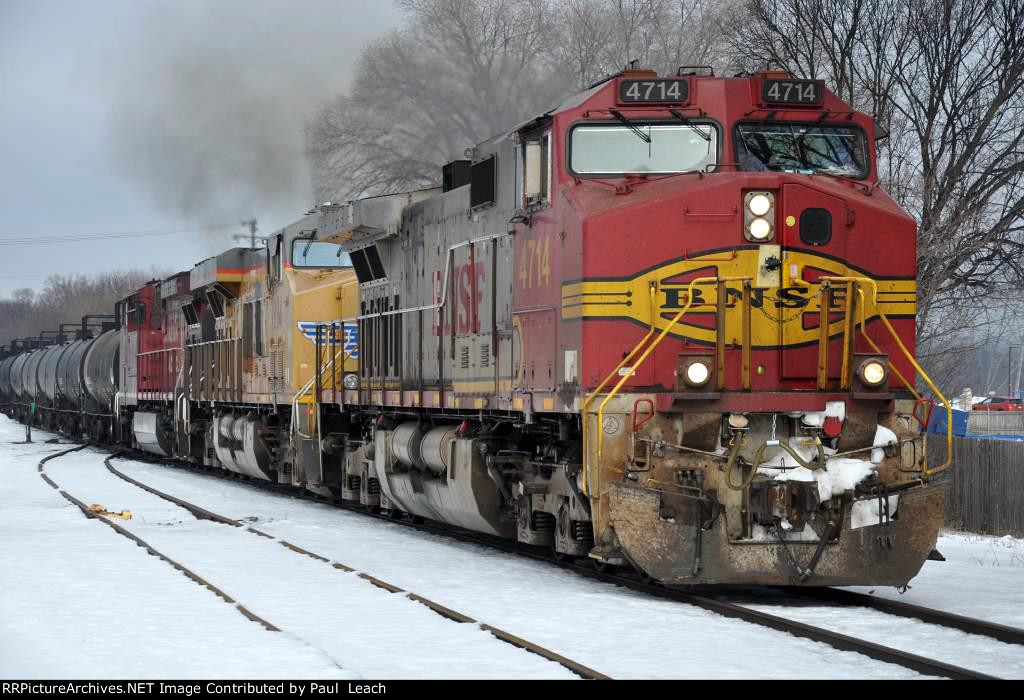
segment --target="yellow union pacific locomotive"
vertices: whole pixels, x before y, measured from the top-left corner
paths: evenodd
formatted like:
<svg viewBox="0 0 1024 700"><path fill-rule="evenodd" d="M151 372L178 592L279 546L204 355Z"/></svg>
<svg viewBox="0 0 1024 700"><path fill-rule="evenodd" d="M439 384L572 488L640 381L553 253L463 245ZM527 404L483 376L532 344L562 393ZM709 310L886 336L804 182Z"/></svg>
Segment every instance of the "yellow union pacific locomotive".
<svg viewBox="0 0 1024 700"><path fill-rule="evenodd" d="M629 70L478 146L443 168L443 187L324 205L268 238L266 248L229 250L167 280L150 283L118 305L118 352L105 359L118 387L88 405L54 388L46 424L380 508L551 548L557 556L587 557L601 568L629 567L664 583L907 584L932 551L942 519L943 492L930 478L950 464L928 464L922 429L934 404L916 392L917 379L931 383L915 361L915 224L878 185L872 122L815 81L772 72L732 78L682 71L673 77ZM0 363L0 390L10 413L28 420L32 358L40 352L67 358L65 389L85 377L71 348L99 341L84 338L28 353L18 351Z"/></svg>

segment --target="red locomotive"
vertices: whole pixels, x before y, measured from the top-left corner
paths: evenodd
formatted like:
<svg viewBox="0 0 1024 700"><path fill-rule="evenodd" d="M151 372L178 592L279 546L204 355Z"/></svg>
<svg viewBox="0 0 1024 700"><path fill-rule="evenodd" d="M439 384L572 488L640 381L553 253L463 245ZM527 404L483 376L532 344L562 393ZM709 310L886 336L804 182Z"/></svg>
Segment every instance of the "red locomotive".
<svg viewBox="0 0 1024 700"><path fill-rule="evenodd" d="M348 253L381 260L382 274L360 269L361 388L347 392L340 409L375 411L373 459L386 506L454 522L460 509L418 482L462 453L445 454L444 439L462 417L457 437L467 443L464 470L486 472L494 483L474 509L494 532L511 536L510 513L516 516L515 537L609 565L630 565L665 583L905 583L931 552L942 517L942 490L930 487L920 428L925 407L914 392L915 224L877 185L873 122L828 92L821 82L768 73L736 78L629 71L472 150L472 160L447 166L447 191L402 207L401 220L385 221L355 202L324 223L321 239L340 243Z"/></svg>

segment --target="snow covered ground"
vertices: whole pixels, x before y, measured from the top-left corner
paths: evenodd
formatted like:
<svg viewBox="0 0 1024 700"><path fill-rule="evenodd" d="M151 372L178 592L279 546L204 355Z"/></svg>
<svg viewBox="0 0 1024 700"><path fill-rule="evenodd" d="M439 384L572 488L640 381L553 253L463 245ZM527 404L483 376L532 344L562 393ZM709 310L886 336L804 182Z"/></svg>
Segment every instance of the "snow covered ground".
<svg viewBox="0 0 1024 700"><path fill-rule="evenodd" d="M46 470L61 487L85 502L134 513L126 525L171 557L188 566L283 631L269 632L100 522L90 521L39 478L35 463L58 445L15 445L25 435L20 425L0 418L0 677L449 677L574 678L564 667L502 643L475 626L453 623L410 600L239 529L206 522L111 475L98 451L86 450L49 462ZM255 523L260 529L527 639L615 678L914 678L911 671L674 602L659 600L580 577L544 564L371 519L326 505L264 492L242 484L162 466L119 460L118 468L141 481L219 513ZM1024 627L1024 543L968 537L945 536L939 546L950 562L929 562L904 599ZM1024 676L1023 651L1014 656L996 642L966 639L960 662L996 652L999 675ZM921 627L919 636L898 640L920 654L930 653L935 627ZM862 634L859 623L848 618L816 620L842 632ZM911 629L914 623L886 617L880 627ZM958 654L957 640L941 639Z"/></svg>

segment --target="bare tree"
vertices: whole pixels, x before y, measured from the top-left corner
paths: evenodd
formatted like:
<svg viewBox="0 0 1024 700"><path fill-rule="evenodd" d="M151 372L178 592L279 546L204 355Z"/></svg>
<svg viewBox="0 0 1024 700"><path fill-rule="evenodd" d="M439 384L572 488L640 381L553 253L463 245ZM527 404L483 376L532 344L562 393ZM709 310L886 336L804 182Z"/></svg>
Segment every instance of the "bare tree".
<svg viewBox="0 0 1024 700"><path fill-rule="evenodd" d="M87 314L105 314L113 312L115 302L142 286L147 280L165 278L170 272L153 269L149 273L138 270L116 271L88 275L53 275L48 278L43 289L37 293L27 288L15 290L10 299L0 299L0 343L6 344L13 339L38 336L42 331L57 331L61 323L75 323Z"/></svg>
<svg viewBox="0 0 1024 700"><path fill-rule="evenodd" d="M404 190L436 184L441 163L461 155L465 147L498 135L517 123L555 106L559 100L635 60L644 66L672 73L681 63L707 63L712 57L719 6L705 0L403 0L406 25L372 44L362 55L351 92L327 103L306 123L307 152L312 164L317 201Z"/></svg>
<svg viewBox="0 0 1024 700"><path fill-rule="evenodd" d="M630 61L636 61L639 66L656 70L663 74L673 74L680 65L711 65L720 62L723 48L720 39L719 18L730 11L736 2L713 3L708 0L569 0L558 7L558 25L561 29L559 40L553 48L557 62L565 72L573 75L575 87L583 87L609 74L619 70Z"/></svg>
<svg viewBox="0 0 1024 700"><path fill-rule="evenodd" d="M432 184L439 178L438 165L461 154L464 148L496 134L528 116L547 109L564 91L565 81L555 80L549 39L555 19L549 0L403 0L400 4L407 14L406 26L383 37L363 52L350 95L335 98L307 123L307 151L313 166L317 199L348 198L362 193L394 191Z"/></svg>
<svg viewBox="0 0 1024 700"><path fill-rule="evenodd" d="M736 66L748 70L775 63L797 74L826 79L840 96L872 115L891 132L888 141L880 143L879 164L884 186L919 221L918 274L919 342L924 346L948 331L948 321L964 308L972 308L1024 280L1022 253L1024 155L1024 0L747 0L746 17L729 28L730 57Z"/></svg>

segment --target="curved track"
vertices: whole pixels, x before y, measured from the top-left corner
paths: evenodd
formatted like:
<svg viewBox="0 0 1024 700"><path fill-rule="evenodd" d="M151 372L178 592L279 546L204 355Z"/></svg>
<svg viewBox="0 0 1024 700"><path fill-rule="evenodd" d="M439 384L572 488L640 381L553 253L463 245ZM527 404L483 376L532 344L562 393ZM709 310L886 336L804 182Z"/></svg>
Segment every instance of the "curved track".
<svg viewBox="0 0 1024 700"><path fill-rule="evenodd" d="M537 655L562 666L583 679L610 679L606 675L538 645L409 591L298 546L235 520L210 511L148 486L120 472L110 462L118 453L104 459L105 466L114 475L191 513L195 518L243 530L256 536L276 541L292 553L326 563L341 573L353 573L380 589L392 594L405 593L405 597L423 605L447 620L460 624L473 624L503 642ZM271 631L280 632L281 628L253 612L195 571L175 560L129 529L114 522L62 488L46 472L44 466L47 462L90 446L86 443L45 456L39 461L38 470L42 479L81 511L87 518L99 520L145 549L148 553L161 559L198 584L209 589L244 616Z"/></svg>
<svg viewBox="0 0 1024 700"><path fill-rule="evenodd" d="M560 561L544 550L435 523L412 520L397 520L389 514L369 513L361 506L339 503L340 507L366 516L399 523L415 529L490 547L552 564L589 578L624 587L661 598L691 604L726 617L734 618L823 643L844 651L856 652L877 660L899 665L923 674L958 679L995 679L992 675L869 641L752 608L726 599L719 593L667 588L644 581L632 574L596 571L589 562ZM1024 632L984 621L900 603L892 603L892 611L885 609L890 601L864 596L834 589L795 589L796 595L821 596L826 600L835 593L830 602L866 606L897 615L916 617L926 622L986 636L1012 643L1022 643ZM244 481L270 491L321 501L325 499L291 488L254 480ZM196 467L171 460L170 464L180 468L233 481L238 480L215 470ZM173 502L179 499L149 487L121 473L108 463L108 469L127 480ZM224 517L196 507L200 511L215 519ZM132 453L132 458L153 461L150 457ZM297 548L310 556L320 556Z"/></svg>

